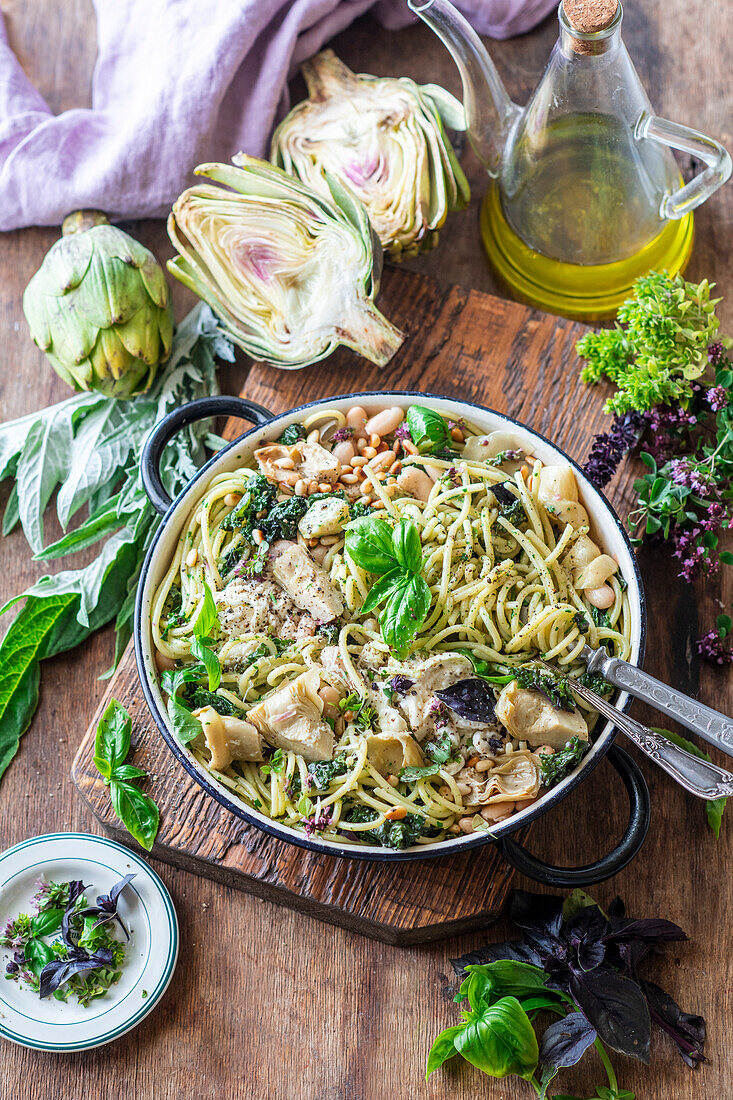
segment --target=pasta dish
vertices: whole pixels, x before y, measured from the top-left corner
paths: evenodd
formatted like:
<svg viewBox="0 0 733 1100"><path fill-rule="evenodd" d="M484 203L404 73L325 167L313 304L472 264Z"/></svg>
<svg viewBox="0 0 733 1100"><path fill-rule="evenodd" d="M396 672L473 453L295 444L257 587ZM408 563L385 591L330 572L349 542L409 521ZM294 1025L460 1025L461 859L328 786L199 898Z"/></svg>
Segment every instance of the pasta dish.
<svg viewBox="0 0 733 1100"><path fill-rule="evenodd" d="M524 808L576 766L587 749L596 717L570 690L575 677L606 695L611 687L586 671L579 654L586 643L627 659L630 653L628 597L617 562L597 545L570 466L542 464L511 431L482 432L476 427L415 403L366 412L358 404L347 410L324 406L261 446L238 469L212 476L189 513L171 563L153 598L151 631L172 730L206 768L246 806L301 833L347 843L404 848L486 830ZM556 676L535 664L540 657L562 671Z"/></svg>

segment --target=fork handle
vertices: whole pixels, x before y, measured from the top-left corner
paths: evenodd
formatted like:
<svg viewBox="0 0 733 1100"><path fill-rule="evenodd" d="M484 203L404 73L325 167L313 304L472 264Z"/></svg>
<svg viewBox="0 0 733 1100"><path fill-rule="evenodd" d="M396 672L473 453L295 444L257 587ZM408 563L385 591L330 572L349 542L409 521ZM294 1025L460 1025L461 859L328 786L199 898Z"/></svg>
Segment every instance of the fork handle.
<svg viewBox="0 0 733 1100"><path fill-rule="evenodd" d="M618 658L609 656L604 649L593 651L587 662L589 672L598 672L612 685L651 705L657 710L671 717L706 741L733 757L733 722L727 717L656 679L641 669Z"/></svg>
<svg viewBox="0 0 733 1100"><path fill-rule="evenodd" d="M690 793L706 800L712 800L733 795L733 774L710 762L692 755L662 735L646 727L584 687L572 685L574 689L581 698L591 697L593 707L609 718L648 756Z"/></svg>

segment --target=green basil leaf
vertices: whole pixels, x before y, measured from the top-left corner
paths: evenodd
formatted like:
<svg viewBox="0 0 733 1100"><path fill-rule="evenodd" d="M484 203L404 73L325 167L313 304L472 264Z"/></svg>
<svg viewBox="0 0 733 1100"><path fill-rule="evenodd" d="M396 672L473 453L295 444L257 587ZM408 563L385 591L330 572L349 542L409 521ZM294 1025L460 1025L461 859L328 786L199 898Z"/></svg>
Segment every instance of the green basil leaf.
<svg viewBox="0 0 733 1100"><path fill-rule="evenodd" d="M537 1067L539 1055L537 1039L530 1020L515 997L505 997L468 1020L454 1040L455 1047L464 1058L477 1068L490 1075L499 1078L514 1074L525 1079L531 1077Z"/></svg>
<svg viewBox="0 0 733 1100"><path fill-rule="evenodd" d="M130 783L113 780L111 784L111 801L116 814L130 834L147 850L151 850L158 830L159 822L159 811L154 801L146 794Z"/></svg>
<svg viewBox="0 0 733 1100"><path fill-rule="evenodd" d="M41 971L46 964L55 958L53 951L43 940L36 938L31 938L26 944L24 950L25 959L29 969L34 975L39 976Z"/></svg>
<svg viewBox="0 0 733 1100"><path fill-rule="evenodd" d="M203 728L201 723L190 711L172 696L168 698L167 712L175 733L182 744L186 744L203 734Z"/></svg>
<svg viewBox="0 0 733 1100"><path fill-rule="evenodd" d="M191 639L190 646L190 653L204 664L208 678L208 689L212 692L216 691L221 681L221 667L217 654L203 643L200 638L195 636Z"/></svg>
<svg viewBox="0 0 733 1100"><path fill-rule="evenodd" d="M422 778L432 776L438 774L440 770L440 764L434 763L429 765L421 767L417 766L413 767L406 767L400 770L398 774L398 778L406 782L412 782Z"/></svg>
<svg viewBox="0 0 733 1100"><path fill-rule="evenodd" d="M420 573L422 565L422 548L419 533L415 524L410 520L402 518L394 529L392 536L393 553L402 569L410 573Z"/></svg>
<svg viewBox="0 0 733 1100"><path fill-rule="evenodd" d="M399 651L404 650L417 633L425 619L431 605L431 595L429 587L421 576L413 575L397 582L380 618L382 634L385 641Z"/></svg>
<svg viewBox="0 0 733 1100"><path fill-rule="evenodd" d="M95 766L105 779L109 779L116 765L123 762L129 750L132 725L130 716L124 707L114 699L112 699L99 722L96 730L94 760Z"/></svg>
<svg viewBox="0 0 733 1100"><path fill-rule="evenodd" d="M475 1013L481 1013L502 997L501 993L495 989L494 981L491 974L484 966L471 966L467 971L459 989L459 993L463 998L467 998L471 1011Z"/></svg>
<svg viewBox="0 0 733 1100"><path fill-rule="evenodd" d="M380 575L394 569L396 564L392 541L392 528L386 521L371 514L355 521L346 528L345 552L354 563L369 573Z"/></svg>
<svg viewBox="0 0 733 1100"><path fill-rule="evenodd" d="M144 769L134 765L125 763L115 767L112 773L111 778L118 781L129 781L138 778L146 778L148 773Z"/></svg>
<svg viewBox="0 0 733 1100"><path fill-rule="evenodd" d="M34 936L46 936L51 935L58 931L61 927L64 909L60 908L50 908L39 913L31 920L31 931Z"/></svg>
<svg viewBox="0 0 733 1100"><path fill-rule="evenodd" d="M375 608L392 594L396 584L398 584L404 575L399 569L392 569L381 577L372 587L361 609L362 614L366 614Z"/></svg>
<svg viewBox="0 0 733 1100"><path fill-rule="evenodd" d="M206 673L206 669L203 663L172 670L165 670L161 675L161 687L164 692L174 698L183 684L189 682L198 682Z"/></svg>
<svg viewBox="0 0 733 1100"><path fill-rule="evenodd" d="M457 1053L454 1041L455 1037L463 1030L464 1025L462 1024L444 1030L435 1039L428 1056L426 1072L426 1079L447 1060Z"/></svg>
<svg viewBox="0 0 733 1100"><path fill-rule="evenodd" d="M467 972L482 975L490 981L497 996L508 996L522 997L540 990L546 990L546 975L540 968L523 962L507 959L485 964L471 964L465 968Z"/></svg>
<svg viewBox="0 0 733 1100"><path fill-rule="evenodd" d="M650 727L656 732L660 733L682 749L699 758L712 762L710 755L705 751L700 749L695 743L675 732L664 728ZM718 840L723 816L728 797L722 797L711 801L706 801L705 806L706 818L709 826Z"/></svg>
<svg viewBox="0 0 733 1100"><path fill-rule="evenodd" d="M204 580L204 599L200 610L193 627L193 634L197 639L201 639L211 636L214 630L219 625L216 605L209 585Z"/></svg>
<svg viewBox="0 0 733 1100"><path fill-rule="evenodd" d="M430 409L417 405L409 406L406 416L406 421L411 438L421 454L432 453L442 448L450 445L451 438L449 429L443 417L438 413Z"/></svg>

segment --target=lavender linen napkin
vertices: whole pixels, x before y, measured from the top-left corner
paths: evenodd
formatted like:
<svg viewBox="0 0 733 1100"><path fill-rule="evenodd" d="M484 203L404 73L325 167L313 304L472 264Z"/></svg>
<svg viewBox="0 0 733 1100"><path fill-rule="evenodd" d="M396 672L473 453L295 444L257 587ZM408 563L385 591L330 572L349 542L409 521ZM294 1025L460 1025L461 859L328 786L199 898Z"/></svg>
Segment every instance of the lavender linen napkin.
<svg viewBox="0 0 733 1100"><path fill-rule="evenodd" d="M285 107L286 81L300 63L371 7L389 30L404 26L412 18L403 0L219 0L94 0L98 32L98 56L93 79L91 109L71 109L56 117L25 75L10 47L0 18L0 231L32 225L57 225L72 209L99 208L116 220L165 215L178 194L192 182L191 169L200 162L229 159L238 150L264 156L275 117ZM545 16L557 0L456 0L478 31L500 38L521 33Z"/></svg>

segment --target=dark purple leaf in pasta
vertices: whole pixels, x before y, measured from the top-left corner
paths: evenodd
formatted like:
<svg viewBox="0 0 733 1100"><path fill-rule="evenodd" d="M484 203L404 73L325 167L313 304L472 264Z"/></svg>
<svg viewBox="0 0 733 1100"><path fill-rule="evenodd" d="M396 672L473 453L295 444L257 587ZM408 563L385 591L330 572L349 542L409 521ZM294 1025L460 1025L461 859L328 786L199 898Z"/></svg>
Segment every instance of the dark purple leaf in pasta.
<svg viewBox="0 0 733 1100"><path fill-rule="evenodd" d="M436 695L441 702L455 712L458 716L467 720L488 724L494 720L494 693L484 680L478 679L466 679L458 682L444 689L436 691Z"/></svg>
<svg viewBox="0 0 733 1100"><path fill-rule="evenodd" d="M511 505L515 503L517 499L517 495L509 490L504 482L500 482L491 486L491 490L500 504L505 505Z"/></svg>

